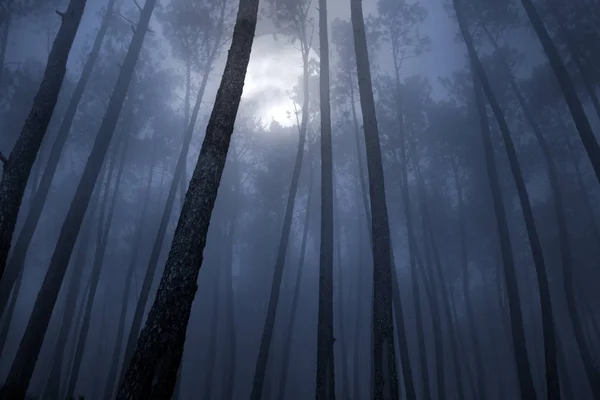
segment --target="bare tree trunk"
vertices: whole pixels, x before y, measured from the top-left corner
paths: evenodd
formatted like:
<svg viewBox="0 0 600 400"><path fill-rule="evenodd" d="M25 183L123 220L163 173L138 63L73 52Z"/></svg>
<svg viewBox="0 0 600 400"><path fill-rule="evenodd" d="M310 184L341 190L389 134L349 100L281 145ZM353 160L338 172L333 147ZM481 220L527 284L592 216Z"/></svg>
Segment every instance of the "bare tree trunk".
<svg viewBox="0 0 600 400"><path fill-rule="evenodd" d="M119 363L125 332L125 326L128 308L135 270L139 256L141 243L148 211L150 197L154 175L155 165L155 156L157 152L157 148L158 140L156 140L152 156L150 160L149 173L147 184L142 197L143 201L141 210L137 224L135 236L133 241L130 262L128 266L125 282L125 288L118 321L115 346L111 358L108 376L104 390L103 400L109 400L113 398L116 385Z"/></svg>
<svg viewBox="0 0 600 400"><path fill-rule="evenodd" d="M185 334L197 286L197 278L202 262L208 227L227 155L242 92L256 27L259 0L243 0L240 4L230 49L213 110L207 127L206 134L191 181L175 233L172 245L154 303L150 311L135 352L117 396L118 400L149 399L153 381L160 382L162 392L153 392L153 396L165 399L171 397L173 390L185 340ZM157 376L157 369L160 364L171 366Z"/></svg>
<svg viewBox="0 0 600 400"><path fill-rule="evenodd" d="M398 142L400 155L398 161L400 165L401 175L401 193L408 240L408 254L411 278L412 295L415 311L417 330L418 350L419 350L421 378L423 382L423 399L431 399L429 375L427 365L427 356L425 342L425 332L424 332L418 283L416 275L416 260L415 256L416 246L416 242L410 205L410 197L408 183L408 167L406 145L406 137L405 132L401 98L401 85L399 75L399 67L396 61L395 47L392 47L393 51L395 77L396 81L397 121L399 129ZM438 399L443 400L446 398L443 358L443 354L438 353L439 359L437 363L438 393Z"/></svg>
<svg viewBox="0 0 600 400"><path fill-rule="evenodd" d="M127 135L124 139L122 154L117 171L115 182L115 186L109 206L108 200L104 203L99 216L98 229L93 264L90 276L90 287L87 294L86 307L81 328L78 337L74 361L71 367L70 379L67 388L65 398L69 399L73 396L73 392L80 372L83 355L86 346L93 307L106 252L110 230L111 228L122 176L130 138L128 131ZM110 191L110 179L105 190L105 198L108 199L108 195ZM119 149L115 148L115 153ZM108 215L104 218L107 211Z"/></svg>
<svg viewBox="0 0 600 400"><path fill-rule="evenodd" d="M399 398L399 389L396 362L392 297L392 281L396 278L392 266L391 239L385 193L383 168L373 93L361 0L351 0L351 12L358 76L360 98L363 115L369 180L371 212L371 222L374 272L373 277L373 366L374 384L372 398L376 400L387 398L394 400ZM408 400L414 400L416 396L412 384L412 373L408 357L408 347L405 330L400 328L403 324L403 319L397 321L401 356ZM397 311L402 311L401 304L397 301L394 305Z"/></svg>
<svg viewBox="0 0 600 400"><path fill-rule="evenodd" d="M25 264L28 249L46 202L57 167L68 137L73 120L96 61L99 56L102 42L112 19L115 0L110 0L99 30L95 38L93 46L71 97L54 142L43 172L42 178L32 199L32 203L28 211L22 228L12 250L5 273L0 284L0 310L4 309L8 298L8 294L13 287L17 277L21 272Z"/></svg>
<svg viewBox="0 0 600 400"><path fill-rule="evenodd" d="M183 142L185 142L185 135L187 131L186 129L189 124L190 101L191 83L191 61L188 60L186 63L186 75L184 109L184 135ZM181 171L180 194L181 205L182 207L187 187L187 162L185 162L184 161L182 173ZM187 161L187 153L186 155L186 161Z"/></svg>
<svg viewBox="0 0 600 400"><path fill-rule="evenodd" d="M153 245L134 313L133 319L127 341L119 383L123 380L126 369L133 356L146 310L151 287L154 281L161 251L163 246L177 191L186 162L190 146L202 101L209 78L210 71L218 50L221 36L224 29L224 12L226 3L223 3L221 18L219 22L217 37L206 66L203 78L187 129L184 135L184 139L167 196L160 222Z"/></svg>
<svg viewBox="0 0 600 400"><path fill-rule="evenodd" d="M556 338L547 273L543 253L527 191L509 129L501 109L495 97L482 65L478 58L459 5L458 0L454 0L456 10L461 31L469 52L472 65L482 87L496 117L507 153L512 174L515 182L520 203L522 209L536 271L537 283L541 303L545 361L546 392L549 399L560 399L560 390L556 349ZM519 373L522 397L535 400L536 396L533 381L528 378L531 373L524 360L516 362ZM526 351L526 345L523 338L523 343L516 344L522 340L515 340L515 351L523 358ZM514 316L514 307L510 306L510 301L514 294L514 290L518 290L515 276L514 288L509 288L509 305ZM514 278L507 279L507 289L509 286L508 281ZM513 319L513 336L515 323Z"/></svg>
<svg viewBox="0 0 600 400"><path fill-rule="evenodd" d="M64 222L41 289L37 297L26 331L21 341L18 353L12 366L6 384L7 392L18 396L25 391L32 374L64 276L77 237L96 182L112 138L122 107L148 27L151 15L157 0L147 0L142 11L130 45L124 60L113 92L106 110L105 117L102 122L70 207Z"/></svg>
<svg viewBox="0 0 600 400"><path fill-rule="evenodd" d="M530 0L520 0L525 9L529 19L539 39L564 95L583 144L585 148L598 180L600 181L600 147L589 122L582 104L579 98L566 68L553 41L545 27L543 22L532 1Z"/></svg>
<svg viewBox="0 0 600 400"><path fill-rule="evenodd" d="M318 400L335 400L336 395L335 391L334 320L334 300L333 273L334 243L333 200L334 194L333 177L332 140L331 119L329 61L328 25L327 14L327 0L319 0L320 74L320 116L321 138L321 219L319 284L317 340L316 391L315 397Z"/></svg>
<svg viewBox="0 0 600 400"><path fill-rule="evenodd" d="M92 227L95 221L95 215L97 206L100 199L100 190L97 190L97 194L94 195L87 213L87 217L80 236L78 240L78 249L72 264L73 273L70 278L65 301L65 309L62 318L58 338L55 345L52 365L49 374L43 393L44 398L53 399L60 399L60 387L65 353L69 332L73 330L74 316L80 289L82 285L83 272L86 265L86 261L90 246ZM110 177L107 168L107 179Z"/></svg>
<svg viewBox="0 0 600 400"><path fill-rule="evenodd" d="M216 365L216 356L218 337L218 316L220 307L221 295L221 276L223 272L219 262L219 267L216 272L215 281L215 291L210 319L210 330L208 352L208 359L205 365L207 366L206 371L206 375L204 383L203 394L201 398L203 400L211 400L213 392L214 372Z"/></svg>
<svg viewBox="0 0 600 400"><path fill-rule="evenodd" d="M463 277L463 294L467 319L467 322L475 360L476 392L476 398L482 399L486 397L485 370L479 341L479 337L475 322L475 314L473 308L473 302L471 296L470 281L469 260L467 248L466 231L466 218L464 210L463 189L460 180L458 169L456 165L456 160L450 156L458 199L458 212L461 259L463 267L462 271Z"/></svg>
<svg viewBox="0 0 600 400"><path fill-rule="evenodd" d="M303 31L302 35L303 79L303 93L302 118L299 128L299 141L285 211L282 230L276 258L267 311L254 373L250 400L261 400L264 389L268 357L272 344L272 339L275 320L288 245L299 179L302 167L308 125L309 87L309 78L308 63L309 49L307 41ZM267 387L268 392L271 387Z"/></svg>
<svg viewBox="0 0 600 400"><path fill-rule="evenodd" d="M547 144L529 106L524 98L508 65L503 62L503 67L512 90L516 97L526 119L531 128L542 151L553 199L554 211L556 215L562 266L562 281L571 323L575 336L577 347L585 369L587 377L595 397L600 398L600 372L596 367L586 340L580 313L576 300L576 290L573 279L573 269L570 243L564 207L563 197L558 178L557 167L551 155ZM498 46L492 35L486 29L486 33L496 50Z"/></svg>
<svg viewBox="0 0 600 400"><path fill-rule="evenodd" d="M294 288L291 307L284 339L282 360L281 367L282 368L281 377L276 398L278 400L285 399L289 368L293 334L299 300L300 289L305 265L306 247L312 206L313 186L313 168L309 151L309 158L307 164L309 171L308 194L306 206L303 235L301 244L300 257L294 283Z"/></svg>
<svg viewBox="0 0 600 400"><path fill-rule="evenodd" d="M0 278L3 276L20 206L30 173L55 108L66 71L66 63L86 4L86 0L70 1L66 12L60 13L61 19L61 25L53 44L39 89L34 98L31 110L24 124L18 139L8 158L1 157L3 166L3 173L0 182Z"/></svg>

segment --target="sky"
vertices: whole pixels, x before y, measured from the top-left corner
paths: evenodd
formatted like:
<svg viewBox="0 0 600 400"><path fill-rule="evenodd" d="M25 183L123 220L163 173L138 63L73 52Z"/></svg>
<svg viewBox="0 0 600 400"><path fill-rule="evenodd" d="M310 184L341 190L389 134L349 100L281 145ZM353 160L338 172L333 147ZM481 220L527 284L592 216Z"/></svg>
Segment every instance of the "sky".
<svg viewBox="0 0 600 400"><path fill-rule="evenodd" d="M293 88L302 72L300 51L280 36L276 39L272 36L273 26L263 15L259 22L246 81L244 99L259 103L260 117L266 125L273 119L284 125L294 124L287 113L293 111L293 105L288 94ZM432 51L415 61L408 60L404 66L405 75L420 74L427 76L433 84L434 97L439 88L436 83L438 77L446 75L459 66L462 61L463 53L454 39L456 30L443 7L442 0L423 0L422 5L428 9L428 17L423 25L422 30L430 35L432 43ZM14 35L10 38L7 54L7 62L22 61L28 58L35 58L42 61L46 58L50 40L40 44L40 32L47 32L48 28L56 30L59 24L58 15L55 21L39 21L38 28L20 29L19 35ZM83 46L93 40L100 20L97 15L106 4L108 0L89 0L82 23L83 28L77 37L69 61L69 71L78 70L81 62ZM339 18L348 20L350 16L349 0L328 0L329 21ZM376 0L364 0L363 5L365 16L376 12ZM208 98L213 99L220 80L212 78L208 90ZM382 70L391 65L391 61L380 55L378 59L371 61L378 63ZM183 70L173 57L167 57L165 61L175 68ZM159 21L154 17L150 27L160 35ZM125 9L133 7L133 0L121 0ZM216 71L221 71L224 64L224 58L217 63ZM267 0L262 0L261 5L263 9L267 4ZM167 0L162 0L158 3L166 4Z"/></svg>

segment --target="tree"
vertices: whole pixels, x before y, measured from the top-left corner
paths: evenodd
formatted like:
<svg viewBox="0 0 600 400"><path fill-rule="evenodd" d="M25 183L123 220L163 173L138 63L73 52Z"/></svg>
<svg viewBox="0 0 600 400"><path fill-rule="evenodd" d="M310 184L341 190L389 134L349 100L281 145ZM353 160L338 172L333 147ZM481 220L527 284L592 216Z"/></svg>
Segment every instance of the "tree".
<svg viewBox="0 0 600 400"><path fill-rule="evenodd" d="M333 305L333 180L333 166L329 74L329 56L327 8L327 0L319 0L320 72L320 95L321 147L321 229L318 315L317 342L316 399L325 400L335 400L334 336L333 323L334 316Z"/></svg>
<svg viewBox="0 0 600 400"><path fill-rule="evenodd" d="M64 13L58 12L61 19L61 25L50 52L43 78L28 116L23 126L18 140L8 158L2 155L0 159L3 165L3 173L0 182L0 279L3 276L14 230L25 188L32 168L51 119L58 97L66 71L66 63L86 5L86 0L80 1L70 1L67 9Z"/></svg>
<svg viewBox="0 0 600 400"><path fill-rule="evenodd" d="M80 102L97 60L100 54L101 46L113 16L113 8L116 0L109 0L101 25L95 37L93 45L63 117L40 181L18 237L13 247L5 273L0 284L0 310L4 309L8 300L8 296L17 278L21 274L26 258L28 249L46 202L59 161L64 148ZM18 290L13 292L18 294Z"/></svg>
<svg viewBox="0 0 600 400"><path fill-rule="evenodd" d="M303 67L302 78L302 111L301 121L298 127L299 139L290 185L283 218L283 224L276 256L266 315L254 373L251 395L251 400L260 400L262 396L269 353L272 343L272 339L283 273L288 246L299 180L302 167L309 119L310 92L309 81L310 77L309 62L309 55L312 43L312 37L309 37L308 30L309 21L308 16L311 3L307 1L288 0L282 3L276 2L271 4L270 11L279 30L292 36L293 40L300 41Z"/></svg>
<svg viewBox="0 0 600 400"><path fill-rule="evenodd" d="M600 145L599 145L581 102L562 59L540 16L531 0L521 0L522 4L543 48L565 97L568 106L581 139L599 182L600 182Z"/></svg>
<svg viewBox="0 0 600 400"><path fill-rule="evenodd" d="M186 330L197 286L196 282L202 262L208 227L224 167L242 92L256 27L259 0L241 0L226 65L198 159L186 196L171 248L155 300L139 338L137 347L117 396L118 400L131 399L168 398L172 395L183 350ZM161 373L157 376L159 368Z"/></svg>
<svg viewBox="0 0 600 400"><path fill-rule="evenodd" d="M372 241L374 270L373 275L373 370L374 378L373 399L378 400L386 398L399 399L399 390L396 363L394 329L392 310L392 259L390 235L380 142L373 92L361 0L351 0L351 16L353 28L361 108L362 108L370 192ZM400 351L402 359L408 356L405 333L399 331ZM407 386L407 398L415 399L414 390ZM395 304L396 309L400 308L402 304ZM384 393L387 386L388 393Z"/></svg>
<svg viewBox="0 0 600 400"><path fill-rule="evenodd" d="M18 351L1 394L10 398L24 396L31 378L66 271L87 208L118 121L122 108L148 28L149 22L157 0L147 0L143 8L120 72L90 155L86 162L83 173L63 224L41 288L38 294L25 332L21 340Z"/></svg>
<svg viewBox="0 0 600 400"><path fill-rule="evenodd" d="M458 0L453 0L454 7L462 36L467 46L474 74L473 78L477 104L480 116L481 132L493 201L502 252L506 285L508 293L509 309L511 320L513 347L520 387L520 391L522 399L536 399L536 393L527 352L519 293L505 210L502 204L502 197L496 169L484 102L481 91L483 89L487 98L493 105L494 113L498 116L499 107L496 103L488 80L482 65L478 58L475 50L462 13L461 5ZM510 158L513 158L511 165L519 192L525 189L522 176L518 179L514 166L516 157L510 136L506 134L505 119L498 117L498 121L501 126L502 136ZM555 392L558 388L558 374L552 376L552 360L547 358L547 378L549 394L560 396L560 392ZM522 193L519 193L524 214L528 205L523 202ZM551 341L547 346L555 347L555 339L552 334ZM549 331L553 334L553 325L551 325ZM535 258L541 255L534 252ZM556 367L556 359L554 359L554 367Z"/></svg>
<svg viewBox="0 0 600 400"><path fill-rule="evenodd" d="M174 178L170 185L160 222L158 227L140 292L137 302L126 345L121 374L121 380L132 357L142 324L147 305L151 287L155 277L161 251L162 250L178 187L181 181L181 177L184 172L193 135L213 64L222 45L222 39L225 28L225 14L227 2L219 3L210 11L216 11L218 15L217 19L211 29L207 31L204 39L206 50L205 56L204 73L190 119L183 136L183 144L177 160L174 173Z"/></svg>

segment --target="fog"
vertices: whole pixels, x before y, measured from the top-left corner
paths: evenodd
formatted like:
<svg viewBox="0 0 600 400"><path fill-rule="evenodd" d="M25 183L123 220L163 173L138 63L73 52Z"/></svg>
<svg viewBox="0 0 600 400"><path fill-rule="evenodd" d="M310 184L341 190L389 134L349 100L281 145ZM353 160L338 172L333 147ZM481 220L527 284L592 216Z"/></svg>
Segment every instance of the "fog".
<svg viewBox="0 0 600 400"><path fill-rule="evenodd" d="M600 304L598 260L600 256L600 101L600 2L589 0L0 0L0 399L85 400L135 399L374 400L600 399Z"/></svg>

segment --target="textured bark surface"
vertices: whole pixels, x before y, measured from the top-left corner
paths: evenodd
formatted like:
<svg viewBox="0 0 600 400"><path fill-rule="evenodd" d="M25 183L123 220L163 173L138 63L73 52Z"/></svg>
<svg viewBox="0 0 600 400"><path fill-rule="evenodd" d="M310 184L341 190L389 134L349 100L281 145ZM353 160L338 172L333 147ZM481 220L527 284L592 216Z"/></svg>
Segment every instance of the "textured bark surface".
<svg viewBox="0 0 600 400"><path fill-rule="evenodd" d="M148 399L151 395L165 399L171 398L175 384L177 372L182 355L188 321L197 286L197 278L202 262L207 233L229 147L243 88L257 22L258 0L241 0L226 65L198 159L177 226L163 275L160 282L155 300L149 313L145 326L140 335L135 352L117 396L119 400ZM161 381L162 393L152 393L153 381ZM158 367L162 364L171 366L157 374Z"/></svg>
<svg viewBox="0 0 600 400"><path fill-rule="evenodd" d="M110 0L99 30L96 36L91 50L75 88L70 99L44 169L42 177L36 191L17 239L14 245L3 277L0 283L0 310L4 309L8 298L8 294L13 287L17 277L21 272L24 266L28 249L46 202L57 167L66 142L79 104L96 62L99 56L102 43L107 30L112 19L115 0Z"/></svg>
<svg viewBox="0 0 600 400"><path fill-rule="evenodd" d="M351 0L351 15L353 27L361 107L363 112L363 121L366 147L371 209L371 225L373 252L373 368L374 384L372 398L376 400L387 398L398 399L399 391L395 350L394 324L392 312L392 280L396 278L392 268L392 257L387 204L385 196L384 177L381 152L366 39L361 0ZM406 337L399 332L400 346L406 345ZM415 399L414 391L407 390L407 399Z"/></svg>
<svg viewBox="0 0 600 400"><path fill-rule="evenodd" d="M333 255L334 251L333 238L334 233L333 218L333 165L332 142L329 65L329 57L327 7L327 0L319 0L320 74L320 116L321 138L321 215L320 248L319 288L318 309L317 344L316 391L316 400L335 400L335 378L334 355L334 329L333 324L334 318L333 289Z"/></svg>
<svg viewBox="0 0 600 400"><path fill-rule="evenodd" d="M16 222L26 185L38 152L40 148L54 110L66 71L66 63L86 5L86 0L71 0L66 12L62 14L62 21L49 55L48 60L40 86L34 98L31 110L26 119L18 139L7 160L3 165L3 173L0 182L0 278L3 276Z"/></svg>
<svg viewBox="0 0 600 400"><path fill-rule="evenodd" d="M81 225L113 135L115 130L144 39L148 29L149 22L157 0L147 0L142 11L130 45L121 67L118 78L96 138L65 220L61 228L57 243L41 288L37 296L29 321L4 387L8 394L19 396L24 393L32 374L50 320Z"/></svg>

